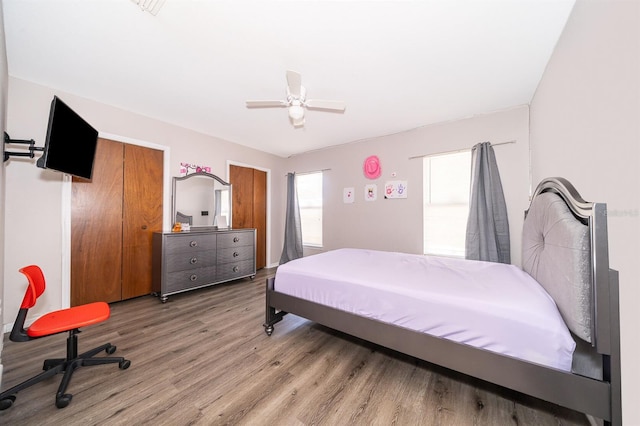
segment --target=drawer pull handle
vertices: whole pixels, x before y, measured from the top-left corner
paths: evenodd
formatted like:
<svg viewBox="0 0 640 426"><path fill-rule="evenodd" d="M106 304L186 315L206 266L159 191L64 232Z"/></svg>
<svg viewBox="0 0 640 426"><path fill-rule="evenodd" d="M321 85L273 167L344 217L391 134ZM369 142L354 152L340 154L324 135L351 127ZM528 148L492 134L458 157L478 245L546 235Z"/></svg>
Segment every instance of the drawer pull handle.
<svg viewBox="0 0 640 426"><path fill-rule="evenodd" d="M237 252L233 252L233 257L238 257L239 255L239 253Z"/></svg>
<svg viewBox="0 0 640 426"><path fill-rule="evenodd" d="M192 264L192 265L197 263L197 261L198 261L196 257L192 257L190 260L190 264Z"/></svg>
<svg viewBox="0 0 640 426"><path fill-rule="evenodd" d="M197 241L192 240L192 242L191 240L189 244L190 246L191 247L197 247L198 245Z"/></svg>
<svg viewBox="0 0 640 426"><path fill-rule="evenodd" d="M239 242L239 237L234 237L233 240L233 242L237 242L235 243Z"/></svg>
<svg viewBox="0 0 640 426"><path fill-rule="evenodd" d="M238 266L234 266L233 268L233 272L237 273L238 271L239 273L239 268Z"/></svg>
<svg viewBox="0 0 640 426"><path fill-rule="evenodd" d="M192 282L197 280L197 278L198 278L196 274L192 274L190 277L190 281L192 281Z"/></svg>

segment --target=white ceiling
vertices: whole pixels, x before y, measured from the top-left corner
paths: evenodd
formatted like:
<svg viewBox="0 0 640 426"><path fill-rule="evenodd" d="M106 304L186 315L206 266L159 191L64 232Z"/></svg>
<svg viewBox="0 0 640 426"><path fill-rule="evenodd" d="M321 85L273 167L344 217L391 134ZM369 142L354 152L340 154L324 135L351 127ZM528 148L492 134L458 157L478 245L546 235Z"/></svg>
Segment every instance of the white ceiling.
<svg viewBox="0 0 640 426"><path fill-rule="evenodd" d="M529 103L574 4L574 0L425 0L401 1L167 0L156 16L143 11L130 0L3 0L9 75L17 77L284 157L329 146L395 133L430 124L482 114ZM285 73L289 68L300 73L309 99L343 100L347 107L343 113L307 110L304 128L294 128L289 121L286 108L248 109L245 100L284 99L286 95Z"/></svg>

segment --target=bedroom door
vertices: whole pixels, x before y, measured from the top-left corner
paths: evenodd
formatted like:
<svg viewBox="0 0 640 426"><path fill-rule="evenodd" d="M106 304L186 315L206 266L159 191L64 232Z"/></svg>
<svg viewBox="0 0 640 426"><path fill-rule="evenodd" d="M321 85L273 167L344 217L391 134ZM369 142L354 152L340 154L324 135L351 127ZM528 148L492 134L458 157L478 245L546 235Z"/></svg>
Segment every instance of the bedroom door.
<svg viewBox="0 0 640 426"><path fill-rule="evenodd" d="M73 178L72 185L71 230L71 306L97 301L113 302L151 293L151 245L152 233L162 229L162 206L163 152L156 150L100 138L95 158L92 180Z"/></svg>
<svg viewBox="0 0 640 426"><path fill-rule="evenodd" d="M245 167L230 165L229 180L233 186L232 190L233 194L232 207L233 211L232 216L232 228L256 228L256 269L263 269L266 265L266 221L267 173L256 169Z"/></svg>

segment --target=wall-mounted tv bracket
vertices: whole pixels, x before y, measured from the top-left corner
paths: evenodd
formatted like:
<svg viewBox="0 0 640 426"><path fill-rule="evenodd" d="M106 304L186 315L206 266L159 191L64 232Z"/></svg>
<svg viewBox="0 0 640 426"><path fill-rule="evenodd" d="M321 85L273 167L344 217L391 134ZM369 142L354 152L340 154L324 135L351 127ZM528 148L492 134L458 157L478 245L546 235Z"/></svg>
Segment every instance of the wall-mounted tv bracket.
<svg viewBox="0 0 640 426"><path fill-rule="evenodd" d="M29 144L29 152L16 152L4 151L4 161L6 162L10 156L16 156L34 158L34 151L44 151L44 147L35 147L35 142L33 139L29 140L23 140L11 139L9 135L4 131L4 140L5 148L7 144Z"/></svg>

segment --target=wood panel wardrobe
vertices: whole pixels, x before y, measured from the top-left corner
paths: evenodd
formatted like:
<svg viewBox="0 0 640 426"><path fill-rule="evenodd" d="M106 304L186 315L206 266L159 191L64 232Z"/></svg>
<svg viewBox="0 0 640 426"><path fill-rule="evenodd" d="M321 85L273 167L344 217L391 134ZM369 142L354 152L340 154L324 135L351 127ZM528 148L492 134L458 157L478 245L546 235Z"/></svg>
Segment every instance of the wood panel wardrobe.
<svg viewBox="0 0 640 426"><path fill-rule="evenodd" d="M74 177L72 181L71 224L71 306L97 301L115 302L151 293L152 233L162 230L163 192L163 151L132 145L101 138L98 143L91 181Z"/></svg>

